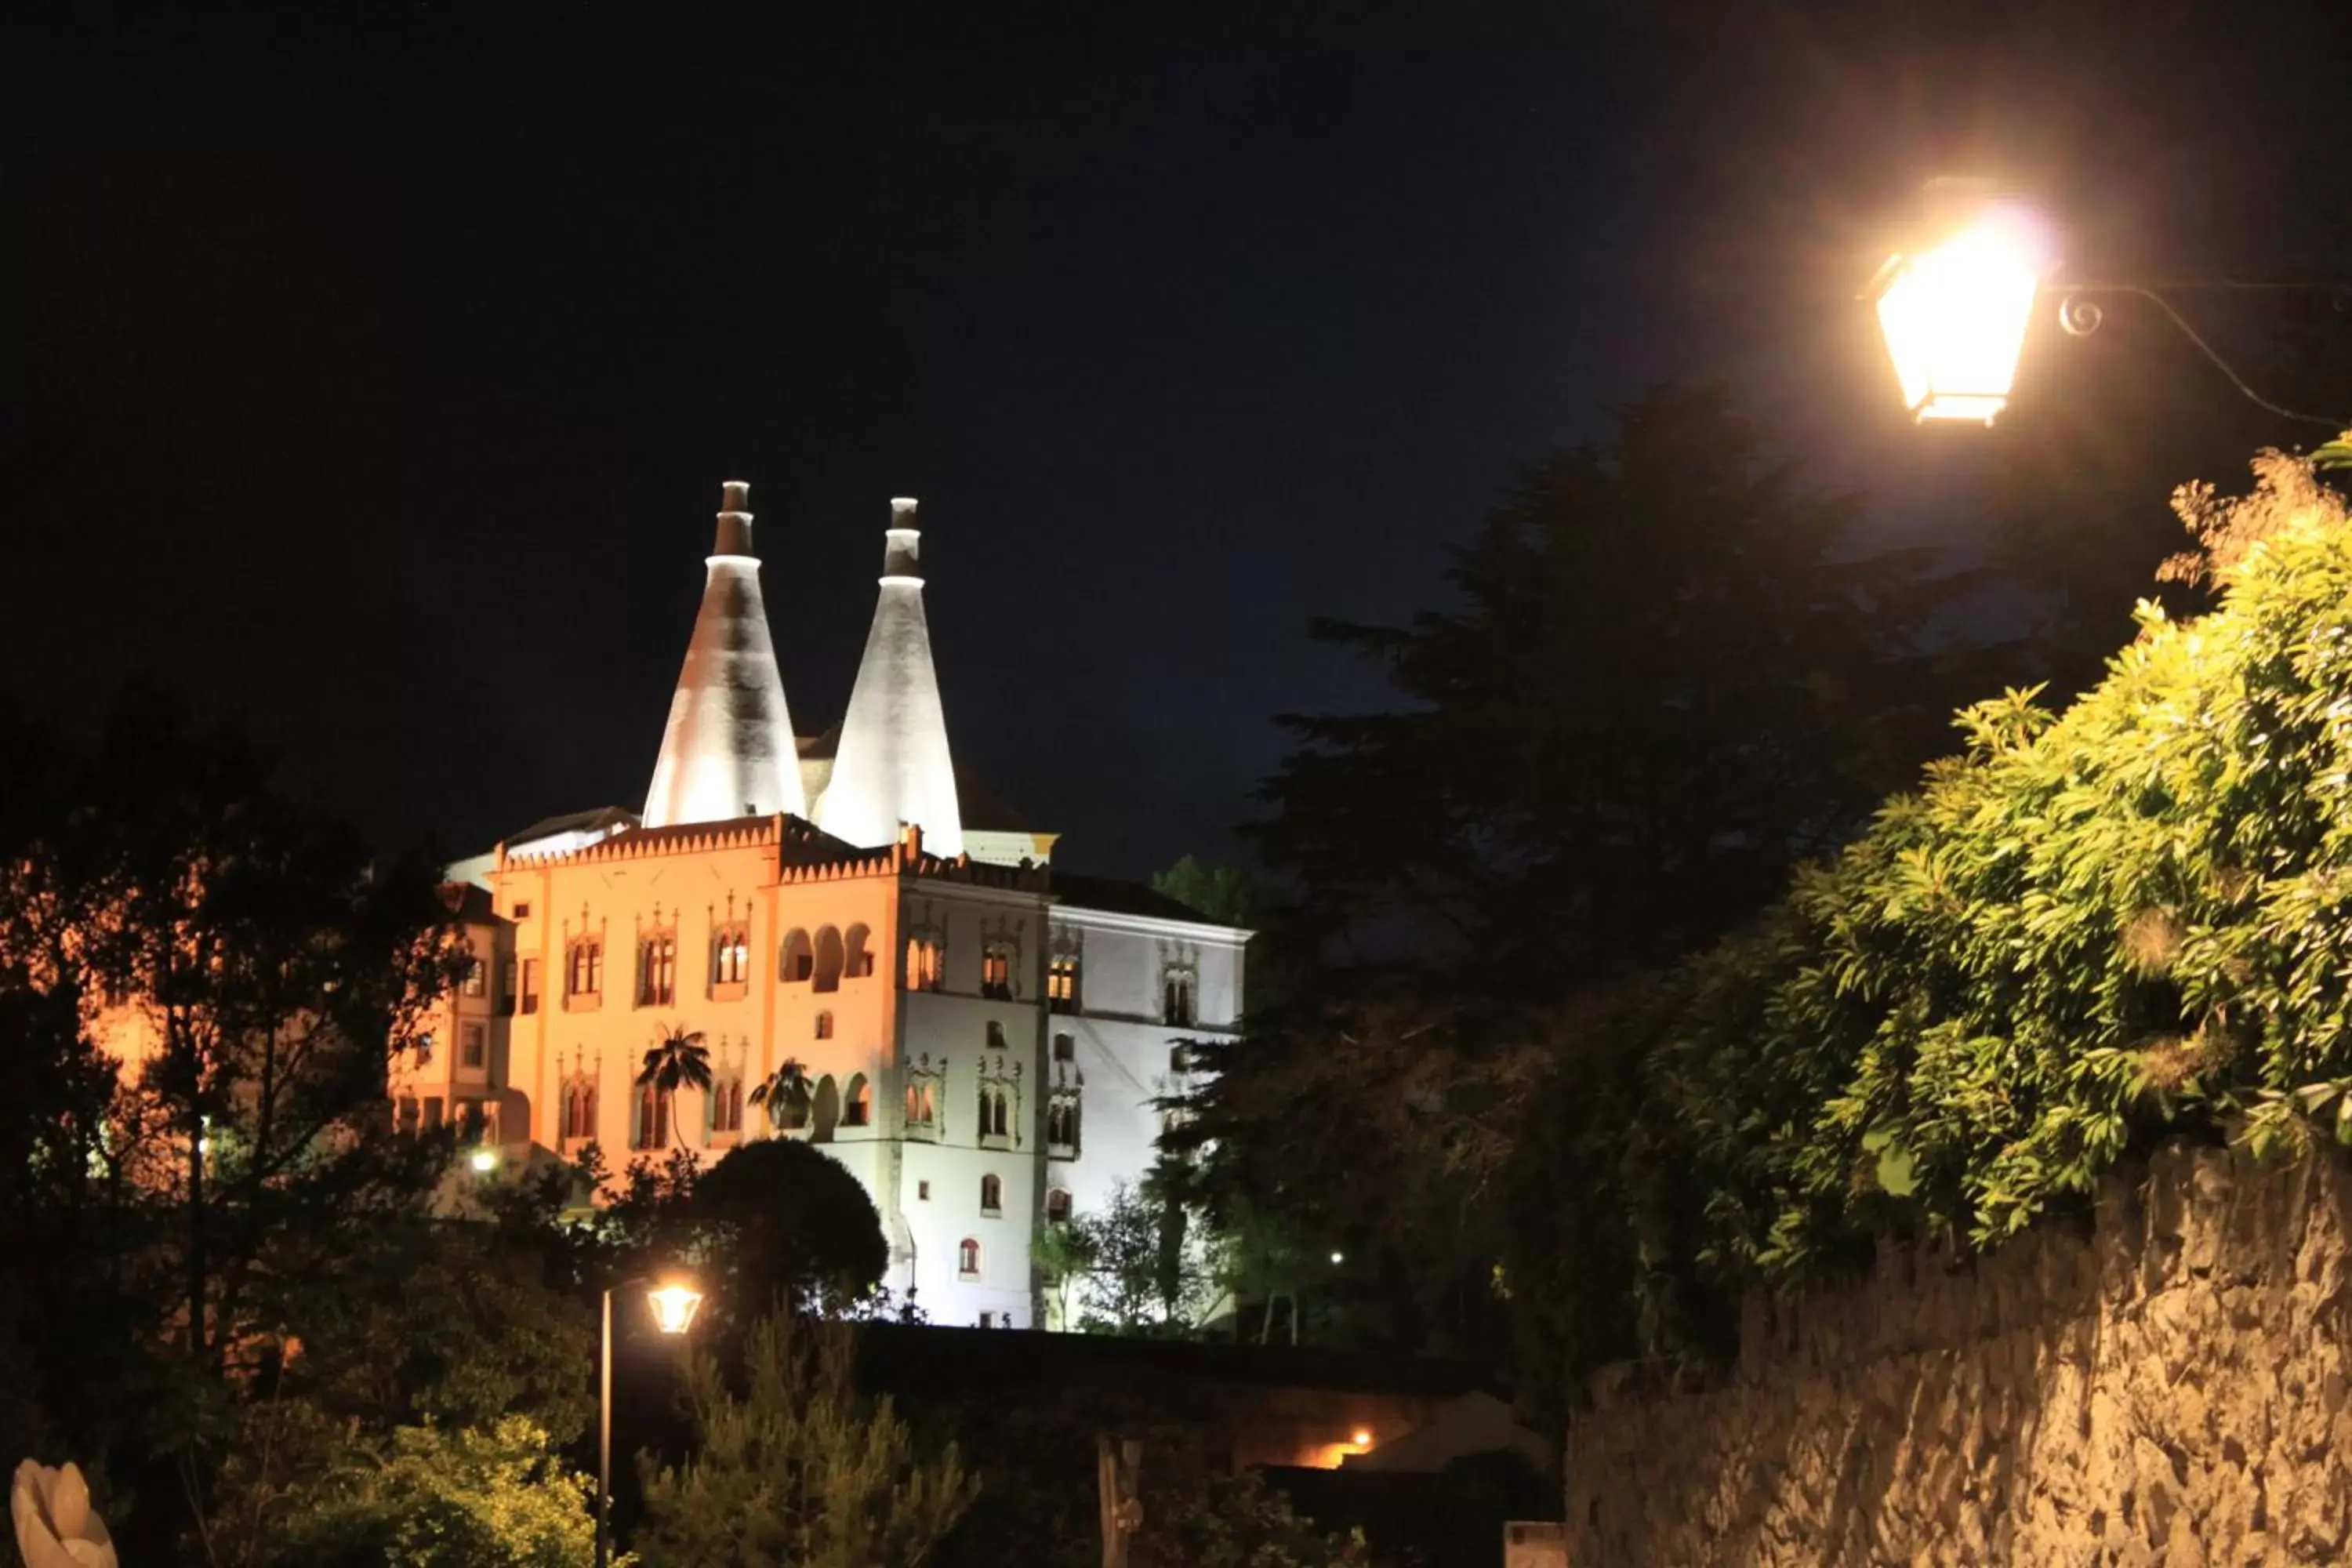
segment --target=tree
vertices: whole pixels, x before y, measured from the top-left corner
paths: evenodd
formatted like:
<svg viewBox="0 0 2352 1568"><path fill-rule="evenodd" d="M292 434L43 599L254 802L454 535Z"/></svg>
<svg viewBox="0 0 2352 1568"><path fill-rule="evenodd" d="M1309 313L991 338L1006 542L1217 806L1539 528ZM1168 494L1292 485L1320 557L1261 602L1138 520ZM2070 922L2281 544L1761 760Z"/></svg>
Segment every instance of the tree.
<svg viewBox="0 0 2352 1568"><path fill-rule="evenodd" d="M635 1082L640 1088L650 1084L665 1105L673 1105L677 1089L686 1086L708 1093L713 1081L708 1047L701 1031L689 1032L673 1023L646 1053ZM672 1115L673 1131L680 1149L685 1149L684 1131Z"/></svg>
<svg viewBox="0 0 2352 1568"><path fill-rule="evenodd" d="M779 1310L755 1324L747 1340L741 1394L730 1386L715 1355L698 1350L690 1360L685 1397L696 1437L693 1456L674 1468L644 1456L646 1524L638 1543L646 1564L658 1568L913 1568L927 1561L969 1507L977 1490L952 1443L935 1453L920 1452L888 1399L867 1399L855 1389L852 1341L845 1325L805 1322Z"/></svg>
<svg viewBox="0 0 2352 1568"><path fill-rule="evenodd" d="M1190 1224L1185 1207L1166 1194L1121 1181L1115 1184L1110 1201L1100 1212L1080 1215L1071 1222L1075 1234L1066 1250L1067 1257L1090 1258L1078 1289L1079 1326L1092 1331L1140 1335L1181 1334L1190 1331L1213 1303L1214 1281L1200 1235Z"/></svg>
<svg viewBox="0 0 2352 1568"><path fill-rule="evenodd" d="M1076 1326L1073 1314L1073 1291L1096 1267L1098 1259L1092 1231L1073 1220L1051 1222L1038 1229L1031 1248L1032 1259L1055 1303L1054 1327L1066 1330Z"/></svg>
<svg viewBox="0 0 2352 1568"><path fill-rule="evenodd" d="M1187 854L1166 871L1154 874L1150 883L1153 890L1187 906L1211 921L1236 927L1248 926L1256 897L1252 879L1245 868L1237 865L1208 865Z"/></svg>
<svg viewBox="0 0 2352 1568"><path fill-rule="evenodd" d="M888 1249L877 1212L865 1188L851 1171L819 1150L795 1140L771 1137L730 1149L696 1184L688 1209L700 1230L696 1247L717 1285L714 1306L745 1323L781 1298L794 1310L840 1307L877 1287L888 1265Z"/></svg>
<svg viewBox="0 0 2352 1568"><path fill-rule="evenodd" d="M1252 954L1253 996L1246 1042L1196 1047L1202 1077L1168 1144L1202 1152L1206 1206L1224 1225L1239 1199L1349 1262L1318 1299L1336 1332L1357 1342L1483 1357L1508 1343L1494 1189L1549 1017L1734 930L1775 896L1793 866L1856 831L1874 801L1933 754L1970 662L1936 641L1937 619L1976 580L1930 574L1928 552L1855 551L1856 500L1808 489L1718 386L1660 390L1614 412L1605 437L1531 467L1449 565L1453 603L1391 626L1319 623L1314 635L1380 667L1398 699L1385 712L1286 717L1297 746L1259 792L1267 815L1249 830L1274 879Z"/></svg>
<svg viewBox="0 0 2352 1568"><path fill-rule="evenodd" d="M764 1108L772 1129L779 1131L805 1125L812 1107L812 1088L804 1065L799 1058L788 1057L781 1061L772 1074L751 1090L749 1100L752 1106Z"/></svg>

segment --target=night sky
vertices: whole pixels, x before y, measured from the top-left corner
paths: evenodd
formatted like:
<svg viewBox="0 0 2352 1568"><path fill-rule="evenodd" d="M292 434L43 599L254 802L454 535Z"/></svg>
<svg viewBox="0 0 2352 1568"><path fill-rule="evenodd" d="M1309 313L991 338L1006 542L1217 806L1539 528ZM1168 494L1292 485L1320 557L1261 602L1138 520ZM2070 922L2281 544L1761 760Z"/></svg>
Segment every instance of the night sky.
<svg viewBox="0 0 2352 1568"><path fill-rule="evenodd" d="M1855 292L1921 179L1948 170L2006 174L2063 210L2072 254L2128 267L2326 269L2347 198L2346 26L2281 7L1903 3L1881 5L1280 5L1148 27L1123 8L967 7L960 21L869 7L409 6L103 8L0 24L0 399L7 699L72 729L129 673L153 672L282 748L289 777L394 841L428 834L455 855L549 813L642 799L696 603L721 479L749 480L785 689L803 731L839 717L871 612L889 496L922 498L931 630L959 758L1087 868L1137 875L1190 850L1226 854L1250 784L1281 755L1273 713L1377 700L1378 682L1308 646L1308 616L1396 617L1439 598L1442 561L1524 460L1595 431L1601 406L1664 376L1727 374L1826 479L1868 487L1876 534L1968 549L1983 440L1904 427Z"/></svg>

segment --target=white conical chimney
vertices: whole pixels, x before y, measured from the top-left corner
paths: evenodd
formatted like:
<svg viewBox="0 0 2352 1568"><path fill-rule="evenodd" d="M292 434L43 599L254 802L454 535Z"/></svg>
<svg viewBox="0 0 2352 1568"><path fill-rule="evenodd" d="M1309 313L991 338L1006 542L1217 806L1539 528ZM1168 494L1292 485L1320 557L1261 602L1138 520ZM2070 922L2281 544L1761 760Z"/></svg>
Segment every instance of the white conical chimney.
<svg viewBox="0 0 2352 1568"><path fill-rule="evenodd" d="M703 597L670 710L643 819L647 828L805 809L792 728L762 602L745 482L729 481L725 487Z"/></svg>
<svg viewBox="0 0 2352 1568"><path fill-rule="evenodd" d="M951 858L963 853L963 843L950 753L929 637L919 571L919 532L915 524L916 500L894 499L877 612L843 723L835 763L819 806L818 823L826 832L859 847L877 847L897 842L902 822L920 825L925 850Z"/></svg>

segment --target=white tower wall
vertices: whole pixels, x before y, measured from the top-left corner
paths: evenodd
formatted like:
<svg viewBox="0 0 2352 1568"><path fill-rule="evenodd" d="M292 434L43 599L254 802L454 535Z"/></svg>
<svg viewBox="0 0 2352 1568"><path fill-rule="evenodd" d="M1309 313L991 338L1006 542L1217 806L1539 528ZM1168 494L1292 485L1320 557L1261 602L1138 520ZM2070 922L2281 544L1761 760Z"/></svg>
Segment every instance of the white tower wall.
<svg viewBox="0 0 2352 1568"><path fill-rule="evenodd" d="M713 552L708 559L705 591L671 708L642 820L648 828L779 813L805 815L806 806L790 718L764 608L748 510L748 484L730 481L725 488Z"/></svg>
<svg viewBox="0 0 2352 1568"><path fill-rule="evenodd" d="M825 831L856 846L874 847L896 842L902 824L919 824L927 850L949 858L961 856L964 847L953 769L923 604L915 500L895 500L877 610L843 724L837 755L815 819Z"/></svg>

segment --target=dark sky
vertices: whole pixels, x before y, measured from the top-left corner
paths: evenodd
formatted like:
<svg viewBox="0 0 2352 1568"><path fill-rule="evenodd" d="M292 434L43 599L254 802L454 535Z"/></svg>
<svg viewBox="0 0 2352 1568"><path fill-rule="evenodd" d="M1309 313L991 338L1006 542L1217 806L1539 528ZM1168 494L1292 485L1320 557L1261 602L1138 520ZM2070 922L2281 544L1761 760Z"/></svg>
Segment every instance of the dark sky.
<svg viewBox="0 0 2352 1568"><path fill-rule="evenodd" d="M1248 787L1281 753L1272 713L1374 700L1378 686L1306 643L1309 615L1394 617L1439 597L1443 544L1469 530L1519 462L1594 431L1598 406L1664 376L1726 372L1824 477L1870 487L1875 530L1965 547L1977 449L1903 428L1853 295L1916 182L1944 169L1993 172L2049 194L2074 249L2142 265L2319 266L2315 237L2344 233L2344 26L2289 11L2184 5L1278 5L1147 27L1126 8L970 7L953 22L899 6L469 5L126 8L0 23L0 405L7 698L70 727L131 671L157 673L283 747L291 776L393 839L429 833L456 854L548 812L642 798L696 600L720 479L750 480L785 687L804 731L839 716L870 612L888 496L923 498L932 627L958 754L1089 868L1137 874L1190 849L1223 853Z"/></svg>

